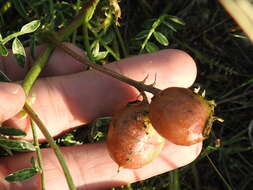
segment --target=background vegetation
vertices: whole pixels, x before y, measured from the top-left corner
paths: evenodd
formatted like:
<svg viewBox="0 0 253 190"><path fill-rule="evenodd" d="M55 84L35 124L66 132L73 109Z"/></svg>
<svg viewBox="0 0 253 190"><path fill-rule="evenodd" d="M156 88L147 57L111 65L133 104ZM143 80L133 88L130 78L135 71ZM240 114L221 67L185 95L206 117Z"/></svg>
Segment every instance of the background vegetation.
<svg viewBox="0 0 253 190"><path fill-rule="evenodd" d="M198 76L196 83L206 90L207 98L216 100L217 104L216 115L224 119L223 123L214 123L213 131L209 139L205 141L203 151L197 160L183 168L121 188L126 189L135 189L156 190L160 189L207 190L235 189L242 190L250 190L253 186L253 153L252 149L253 145L252 133L253 103L252 95L253 79L253 46L238 26L225 11L223 7L216 1L200 0L170 0L166 1L150 0L133 1L129 0L121 0L120 4L121 12L120 26L114 25L115 17L120 13L117 7L112 8L107 0L102 0L98 5L95 14L90 23L90 58L100 64L105 64L112 61L136 54L155 51L166 48L177 48L187 51L195 60L198 66ZM49 28L57 31L64 27L79 12L82 2L78 0L74 1L46 0L31 0L27 1L17 0L1 0L0 5L0 32L2 36L7 36L17 31L25 24L33 20L40 20L42 28ZM106 135L107 118L103 118L93 123L88 127L80 128L59 138L55 141L62 146L98 141L104 139ZM84 32L79 27L67 40L87 51ZM24 46L34 48L39 42L38 37L39 33L21 36L20 40ZM43 143L42 148L49 145ZM11 43L6 45L11 49Z"/></svg>

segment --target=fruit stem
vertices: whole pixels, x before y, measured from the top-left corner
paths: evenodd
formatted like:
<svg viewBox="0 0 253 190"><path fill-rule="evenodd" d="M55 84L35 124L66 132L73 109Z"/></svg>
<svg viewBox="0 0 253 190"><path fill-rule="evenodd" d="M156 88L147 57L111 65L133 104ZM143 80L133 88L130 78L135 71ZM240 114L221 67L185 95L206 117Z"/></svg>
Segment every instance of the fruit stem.
<svg viewBox="0 0 253 190"><path fill-rule="evenodd" d="M106 44L101 38L101 35L96 33L96 32L92 27L89 23L88 26L89 32L90 30L95 37L108 52L113 56L115 60L119 60L120 58L114 50L112 49L107 45Z"/></svg>
<svg viewBox="0 0 253 190"><path fill-rule="evenodd" d="M83 63L93 68L94 69L103 73L117 79L130 85L133 86L141 92L145 92L143 91L149 92L155 95L161 91L160 89L156 88L152 85L146 85L141 81L136 81L132 79L120 74L115 72L100 65L96 64L92 62L87 62L87 60L81 56L76 53L72 50L59 41L56 37L54 33L50 33L52 34L47 36L49 42L53 43L55 45L60 48L75 59L82 63Z"/></svg>

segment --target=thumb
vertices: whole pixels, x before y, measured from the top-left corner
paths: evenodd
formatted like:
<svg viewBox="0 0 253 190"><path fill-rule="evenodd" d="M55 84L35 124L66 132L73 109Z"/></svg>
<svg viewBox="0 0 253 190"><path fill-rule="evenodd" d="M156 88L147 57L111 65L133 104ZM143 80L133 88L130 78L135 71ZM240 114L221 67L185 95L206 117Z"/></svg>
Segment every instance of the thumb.
<svg viewBox="0 0 253 190"><path fill-rule="evenodd" d="M25 102L25 94L22 88L19 84L14 83L0 82L0 122L2 122L12 117L19 112L22 108Z"/></svg>

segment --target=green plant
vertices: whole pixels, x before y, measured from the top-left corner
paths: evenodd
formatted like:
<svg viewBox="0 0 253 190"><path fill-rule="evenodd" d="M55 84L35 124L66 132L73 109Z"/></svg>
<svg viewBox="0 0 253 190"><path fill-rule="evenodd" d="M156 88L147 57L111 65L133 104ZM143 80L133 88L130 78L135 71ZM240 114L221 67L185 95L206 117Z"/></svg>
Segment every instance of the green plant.
<svg viewBox="0 0 253 190"><path fill-rule="evenodd" d="M18 38L20 36L24 35L28 33L31 33L35 31L39 28L40 24L40 22L39 20L35 20L23 26L20 31L13 33L3 38L1 34L0 35L0 53L2 56L6 56L8 55L8 51L5 45L7 43L14 38L12 45L12 51L16 59L18 64L22 67L25 67L26 63L26 57L25 50L22 44Z"/></svg>

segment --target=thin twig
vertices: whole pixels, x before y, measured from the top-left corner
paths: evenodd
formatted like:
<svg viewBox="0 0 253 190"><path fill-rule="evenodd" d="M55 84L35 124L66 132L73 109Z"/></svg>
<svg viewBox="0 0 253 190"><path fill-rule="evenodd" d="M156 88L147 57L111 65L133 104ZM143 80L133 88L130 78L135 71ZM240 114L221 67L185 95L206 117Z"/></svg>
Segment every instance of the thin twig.
<svg viewBox="0 0 253 190"><path fill-rule="evenodd" d="M51 36L48 36L49 41L53 43L58 47L65 51L68 54L72 56L72 57L80 62L85 64L93 68L94 69L99 71L105 74L117 79L130 85L134 87L140 91L140 92L143 91L149 92L155 95L156 94L160 92L161 90L152 86L153 85L146 85L141 82L133 80L133 79L127 77L113 71L102 66L91 62L87 62L87 60L66 46L57 39L56 39L55 35L52 34Z"/></svg>
<svg viewBox="0 0 253 190"><path fill-rule="evenodd" d="M228 189L228 190L232 190L232 187L231 187L223 176L217 168L211 159L207 154L206 156L207 158L214 169L218 175L224 183Z"/></svg>
<svg viewBox="0 0 253 190"><path fill-rule="evenodd" d="M44 124L38 116L32 109L29 105L30 104L25 103L24 108L23 108L29 115L32 119L37 125L41 131L48 141L48 142L50 146L53 150L58 159L59 162L62 167L64 174L67 180L68 185L70 190L76 190L73 180L71 176L65 160L64 157L59 148L52 137Z"/></svg>

